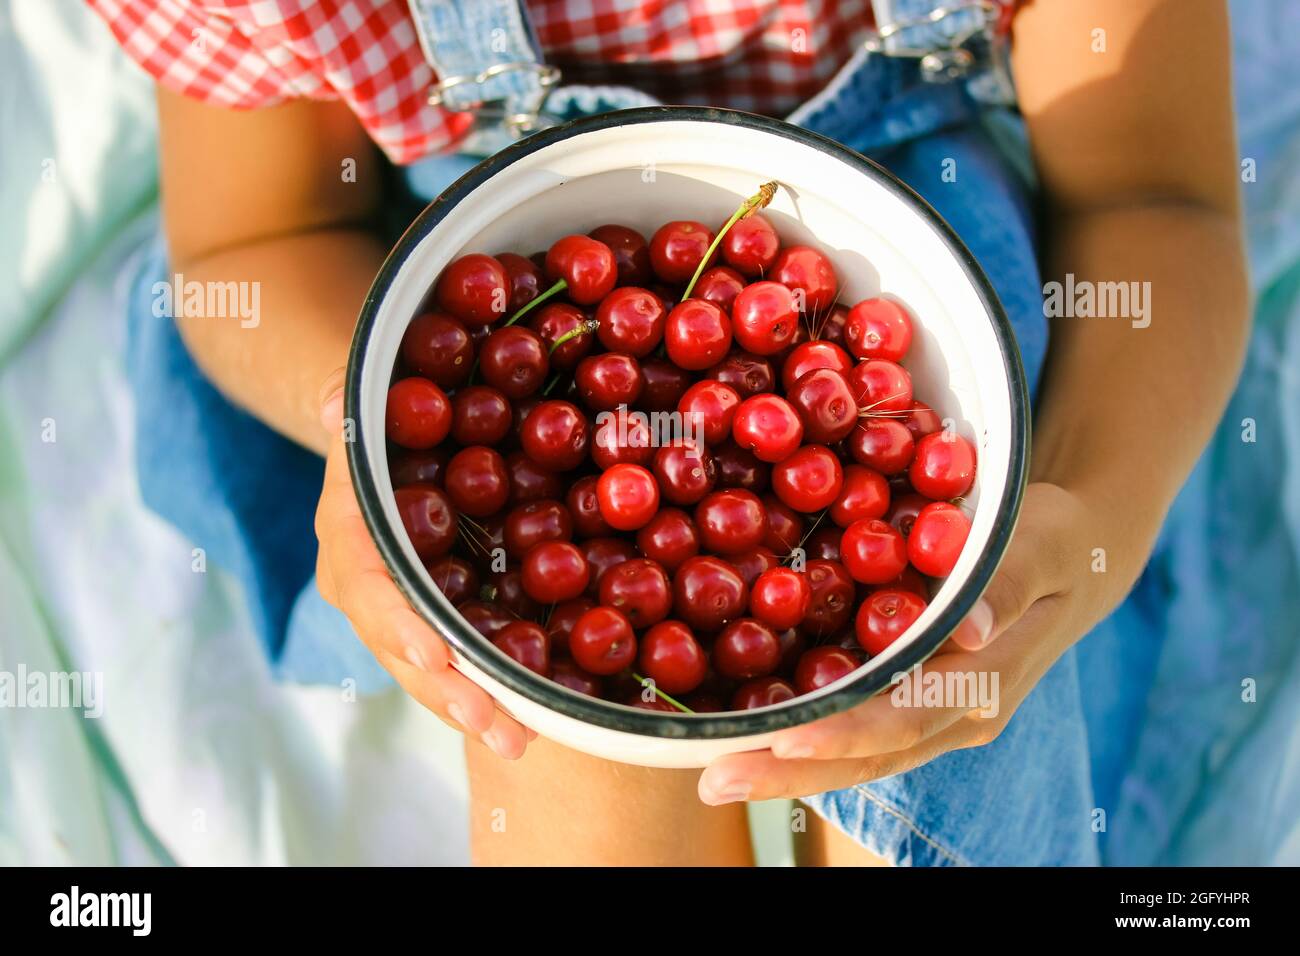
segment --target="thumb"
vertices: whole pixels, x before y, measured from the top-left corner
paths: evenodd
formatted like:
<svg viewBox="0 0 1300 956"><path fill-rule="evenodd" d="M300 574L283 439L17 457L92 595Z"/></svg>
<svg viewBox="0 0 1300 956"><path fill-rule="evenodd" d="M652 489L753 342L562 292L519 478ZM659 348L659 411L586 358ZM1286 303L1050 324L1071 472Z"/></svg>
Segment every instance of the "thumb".
<svg viewBox="0 0 1300 956"><path fill-rule="evenodd" d="M346 369L341 366L326 378L319 392L320 422L332 439L342 432L344 412L344 386Z"/></svg>

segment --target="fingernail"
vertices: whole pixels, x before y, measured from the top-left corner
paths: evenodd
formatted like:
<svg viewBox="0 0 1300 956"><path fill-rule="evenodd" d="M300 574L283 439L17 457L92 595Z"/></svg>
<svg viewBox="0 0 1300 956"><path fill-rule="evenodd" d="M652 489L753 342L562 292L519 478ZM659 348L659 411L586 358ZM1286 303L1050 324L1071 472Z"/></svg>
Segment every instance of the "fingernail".
<svg viewBox="0 0 1300 956"><path fill-rule="evenodd" d="M427 661L423 652L417 644L407 644L404 651L407 661L413 666L422 671L428 671Z"/></svg>
<svg viewBox="0 0 1300 956"><path fill-rule="evenodd" d="M448 716L462 728L468 729L469 725L462 707L457 703L449 703L447 706Z"/></svg>
<svg viewBox="0 0 1300 956"><path fill-rule="evenodd" d="M800 742L788 744L777 741L772 747L772 754L780 759L805 759L813 756L814 750L810 744Z"/></svg>
<svg viewBox="0 0 1300 956"><path fill-rule="evenodd" d="M490 729L481 735L481 741L495 753L502 758L510 759L505 749L504 742L496 729Z"/></svg>
<svg viewBox="0 0 1300 956"><path fill-rule="evenodd" d="M987 643L990 637L994 622L993 610L986 600L980 599L972 610L968 618L974 629L981 647Z"/></svg>
<svg viewBox="0 0 1300 956"><path fill-rule="evenodd" d="M720 789L716 790L706 786L701 795L705 803L716 806L747 800L752 792L752 785L742 781L733 781L726 784Z"/></svg>

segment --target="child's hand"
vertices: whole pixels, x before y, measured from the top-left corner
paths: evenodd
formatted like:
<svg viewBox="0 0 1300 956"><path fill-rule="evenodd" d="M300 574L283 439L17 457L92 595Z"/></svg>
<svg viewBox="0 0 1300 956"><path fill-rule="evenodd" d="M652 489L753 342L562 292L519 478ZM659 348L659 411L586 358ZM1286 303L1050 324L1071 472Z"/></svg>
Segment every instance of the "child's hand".
<svg viewBox="0 0 1300 956"><path fill-rule="evenodd" d="M527 741L534 735L498 708L490 695L452 668L447 647L423 619L411 609L391 578L370 536L354 494L342 439L343 371L339 369L322 388L321 421L331 437L323 488L316 516L316 532L320 543L316 572L318 587L326 600L346 614L359 636L379 661L411 696L458 730L478 738L499 755L513 760L523 754Z"/></svg>

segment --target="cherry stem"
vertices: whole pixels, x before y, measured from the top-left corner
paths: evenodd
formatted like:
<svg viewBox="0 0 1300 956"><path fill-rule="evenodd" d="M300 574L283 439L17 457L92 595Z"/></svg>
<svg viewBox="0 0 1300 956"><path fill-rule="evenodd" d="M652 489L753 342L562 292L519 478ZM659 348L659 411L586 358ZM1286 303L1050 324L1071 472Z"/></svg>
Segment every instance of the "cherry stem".
<svg viewBox="0 0 1300 956"><path fill-rule="evenodd" d="M549 396L555 387L561 380L564 377L562 372L557 372L557 373L543 390L543 395Z"/></svg>
<svg viewBox="0 0 1300 956"><path fill-rule="evenodd" d="M533 308L549 298L566 289L568 285L566 280L560 279L547 290L520 308L504 325L508 326L512 325Z"/></svg>
<svg viewBox="0 0 1300 956"><path fill-rule="evenodd" d="M760 186L759 191L744 201L721 229L707 250L682 296L683 301L689 298L694 287L724 237L734 224L770 204L779 186L776 181L771 181Z"/></svg>
<svg viewBox="0 0 1300 956"><path fill-rule="evenodd" d="M679 710L685 713L695 713L694 711L660 690L658 688L652 680L642 677L633 670L632 675L643 687L647 686L654 690L655 694Z"/></svg>
<svg viewBox="0 0 1300 956"><path fill-rule="evenodd" d="M553 355L558 348L568 341L584 334L594 334L599 328L599 322L595 319L586 319L574 328L565 333L553 342L548 351L548 355Z"/></svg>

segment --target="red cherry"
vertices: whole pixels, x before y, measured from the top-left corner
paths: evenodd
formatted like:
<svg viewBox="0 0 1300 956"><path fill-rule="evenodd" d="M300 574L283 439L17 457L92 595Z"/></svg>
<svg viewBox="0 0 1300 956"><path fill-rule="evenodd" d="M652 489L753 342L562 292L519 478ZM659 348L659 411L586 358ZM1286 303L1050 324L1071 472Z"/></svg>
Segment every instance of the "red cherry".
<svg viewBox="0 0 1300 956"><path fill-rule="evenodd" d="M690 427L702 429L704 440L709 446L717 446L730 438L735 411L741 402L740 396L732 387L711 379L706 379L689 386L676 408Z"/></svg>
<svg viewBox="0 0 1300 956"><path fill-rule="evenodd" d="M737 271L724 266L720 266L711 269L702 274L692 290L693 297L712 302L729 315L736 298L745 286L745 280Z"/></svg>
<svg viewBox="0 0 1300 956"><path fill-rule="evenodd" d="M887 476L897 475L907 470L914 455L915 445L912 435L904 423L896 419L863 417L848 437L848 450L855 460Z"/></svg>
<svg viewBox="0 0 1300 956"><path fill-rule="evenodd" d="M777 554L786 555L799 545L803 537L804 523L802 514L786 505L773 495L767 495L762 499L768 520L768 533L763 540L762 544Z"/></svg>
<svg viewBox="0 0 1300 956"><path fill-rule="evenodd" d="M782 649L778 672L792 674L798 660L807 648L808 642L798 628L791 628L777 634Z"/></svg>
<svg viewBox="0 0 1300 956"><path fill-rule="evenodd" d="M649 355L662 340L666 323L666 309L658 296L646 289L628 286L615 289L602 299L594 316L599 324L597 336L607 350L625 352L639 358Z"/></svg>
<svg viewBox="0 0 1300 956"><path fill-rule="evenodd" d="M838 371L823 368L811 370L801 377L788 392L788 400L797 412L809 439L822 444L833 444L849 436L859 420L858 405L846 380Z"/></svg>
<svg viewBox="0 0 1300 956"><path fill-rule="evenodd" d="M730 487L741 488L757 494L767 490L770 480L770 466L756 458L751 451L739 447L733 442L727 442L713 450L714 463L717 471L719 487Z"/></svg>
<svg viewBox="0 0 1300 956"><path fill-rule="evenodd" d="M544 289L544 277L541 269L533 262L527 258L513 253L498 253L496 258L506 271L508 281L509 297L506 310L513 313L537 297Z"/></svg>
<svg viewBox="0 0 1300 956"><path fill-rule="evenodd" d="M773 355L792 343L799 326L799 317L794 295L785 285L771 281L759 281L746 286L735 299L731 312L735 340L742 348L759 355Z"/></svg>
<svg viewBox="0 0 1300 956"><path fill-rule="evenodd" d="M457 609L466 622L483 636L490 639L516 619L510 612L500 606L483 601L469 600L458 605Z"/></svg>
<svg viewBox="0 0 1300 956"><path fill-rule="evenodd" d="M799 661L795 671L794 685L799 694L808 694L837 681L856 670L859 665L858 659L850 652L838 647L831 646L815 647L805 652Z"/></svg>
<svg viewBox="0 0 1300 956"><path fill-rule="evenodd" d="M706 449L696 447L690 443L682 441L655 451L653 461L653 472L664 499L675 505L694 505L713 489L716 482L716 470L711 456Z"/></svg>
<svg viewBox="0 0 1300 956"><path fill-rule="evenodd" d="M714 238L714 233L703 224L695 221L673 221L661 226L653 235L650 242L650 262L655 273L661 281L670 284L680 284L688 282L694 275Z"/></svg>
<svg viewBox="0 0 1300 956"><path fill-rule="evenodd" d="M484 341L479 352L479 368L484 380L510 398L517 400L531 395L540 388L550 368L546 349L537 333L527 327L509 326L494 330Z"/></svg>
<svg viewBox="0 0 1300 956"><path fill-rule="evenodd" d="M645 379L635 358L624 353L610 352L584 358L575 369L575 379L580 397L589 408L599 411L613 410L622 405L632 405L637 401L645 385Z"/></svg>
<svg viewBox="0 0 1300 956"><path fill-rule="evenodd" d="M596 430L593 437L591 458L600 469L605 470L619 463L630 463L648 466L656 455L648 422L644 414L598 413Z"/></svg>
<svg viewBox="0 0 1300 956"><path fill-rule="evenodd" d="M742 399L761 393L775 391L776 378L772 363L768 359L743 351L733 351L706 372L706 376L728 385L735 389Z"/></svg>
<svg viewBox="0 0 1300 956"><path fill-rule="evenodd" d="M505 571L490 573L484 592L494 601L518 618L525 619L535 619L541 615L541 607L526 591L523 586L523 577L521 571L514 566Z"/></svg>
<svg viewBox="0 0 1300 956"><path fill-rule="evenodd" d="M631 544L623 539L612 537L590 538L580 544L591 571L591 582L587 593L593 598L597 596L600 581L609 569L637 557L637 552Z"/></svg>
<svg viewBox="0 0 1300 956"><path fill-rule="evenodd" d="M514 452L506 458L506 465L510 478L510 505L517 505L540 500L558 498L563 492L563 483L557 473L544 469L523 452Z"/></svg>
<svg viewBox="0 0 1300 956"><path fill-rule="evenodd" d="M532 459L545 468L557 471L573 470L585 460L590 439L588 420L576 406L566 401L550 400L541 402L526 418L520 436L523 449Z"/></svg>
<svg viewBox="0 0 1300 956"><path fill-rule="evenodd" d="M907 540L907 553L912 565L922 573L935 578L947 577L952 571L964 547L971 528L971 521L959 507L945 502L936 501L925 506L917 516Z"/></svg>
<svg viewBox="0 0 1300 956"><path fill-rule="evenodd" d="M701 500L695 511L694 518L702 546L705 550L719 554L734 554L759 546L768 531L766 511L757 495L741 489L725 489L711 493Z"/></svg>
<svg viewBox="0 0 1300 956"><path fill-rule="evenodd" d="M645 383L637 405L647 411L674 411L692 383L692 378L687 371L666 360L651 358L641 362L641 369Z"/></svg>
<svg viewBox="0 0 1300 956"><path fill-rule="evenodd" d="M440 444L450 432L452 421L451 404L443 390L428 379L413 377L397 381L389 388L386 410L386 433L389 440L406 448L425 449Z"/></svg>
<svg viewBox="0 0 1300 956"><path fill-rule="evenodd" d="M609 247L615 256L619 285L645 286L653 279L648 244L640 233L626 226L614 224L608 224L596 228L588 235Z"/></svg>
<svg viewBox="0 0 1300 956"><path fill-rule="evenodd" d="M559 541L545 541L533 547L524 557L521 570L523 587L528 595L542 604L553 604L575 599L582 595L590 583L590 569L581 551L571 543Z"/></svg>
<svg viewBox="0 0 1300 956"><path fill-rule="evenodd" d="M773 550L761 546L726 556L735 568L748 588L752 588L753 585L762 574L780 566L780 560Z"/></svg>
<svg viewBox="0 0 1300 956"><path fill-rule="evenodd" d="M499 513L480 520L477 528L467 528L464 537L469 554L465 555L479 567L480 571L490 570L495 566L499 567L499 557L505 551L504 536L506 513Z"/></svg>
<svg viewBox="0 0 1300 956"><path fill-rule="evenodd" d="M814 321L813 338L833 343L841 347L845 347L844 332L847 320L848 310L842 305L836 305L830 311Z"/></svg>
<svg viewBox="0 0 1300 956"><path fill-rule="evenodd" d="M470 335L463 324L450 316L437 312L426 312L412 320L403 337L401 348L403 362L414 372L431 380L444 389L456 388L465 382L473 366L474 350Z"/></svg>
<svg viewBox="0 0 1300 956"><path fill-rule="evenodd" d="M666 619L672 605L672 600L669 579L663 568L655 562L647 559L634 559L611 568L603 575L599 587L599 600L601 604L621 611L637 631Z"/></svg>
<svg viewBox="0 0 1300 956"><path fill-rule="evenodd" d="M682 703L695 713L722 713L725 709L720 699L712 694L698 692L685 698Z"/></svg>
<svg viewBox="0 0 1300 956"><path fill-rule="evenodd" d="M490 325L506 315L510 297L510 282L505 268L495 258L482 254L469 254L453 261L444 269L435 286L435 299L442 310L470 325Z"/></svg>
<svg viewBox="0 0 1300 956"><path fill-rule="evenodd" d="M397 488L394 492L397 508L404 527L419 558L426 563L447 554L454 544L457 530L457 519L449 500L442 490L430 484L416 484Z"/></svg>
<svg viewBox="0 0 1300 956"><path fill-rule="evenodd" d="M854 579L867 584L884 584L895 578L902 572L908 561L906 544L900 532L884 521L876 520L860 520L850 525L845 531L841 540L842 563Z"/></svg>
<svg viewBox="0 0 1300 956"><path fill-rule="evenodd" d="M424 450L396 450L390 464L390 480L393 487L417 483L442 484L446 465L450 459L450 452L445 448L435 448Z"/></svg>
<svg viewBox="0 0 1300 956"><path fill-rule="evenodd" d="M890 491L887 481L878 472L861 465L850 465L845 470L842 490L831 507L830 515L833 521L842 528L847 528L858 521L881 519L886 513L890 504Z"/></svg>
<svg viewBox="0 0 1300 956"><path fill-rule="evenodd" d="M839 562L841 557L840 544L842 529L835 527L822 527L810 534L804 543L807 560L820 559Z"/></svg>
<svg viewBox="0 0 1300 956"><path fill-rule="evenodd" d="M552 282L564 280L569 298L578 305L592 305L603 299L614 288L617 277L617 266L614 254L606 244L587 236L569 235L552 244L546 255L546 274Z"/></svg>
<svg viewBox="0 0 1300 956"><path fill-rule="evenodd" d="M581 694L596 698L602 698L604 694L602 679L585 671L571 660L552 660L550 679L562 686Z"/></svg>
<svg viewBox="0 0 1300 956"><path fill-rule="evenodd" d="M897 579L886 584L883 588L908 591L927 601L930 596L929 580L910 564Z"/></svg>
<svg viewBox="0 0 1300 956"><path fill-rule="evenodd" d="M637 642L630 623L622 613L610 607L595 607L582 615L574 624L570 633L569 649L574 661L585 670L596 675L611 675L626 668L635 660L637 653Z"/></svg>
<svg viewBox="0 0 1300 956"><path fill-rule="evenodd" d="M753 278L763 276L771 269L778 255L780 244L776 231L763 216L752 214L733 224L720 245L720 251L725 261L745 277Z"/></svg>
<svg viewBox="0 0 1300 956"><path fill-rule="evenodd" d="M860 363L851 371L848 380L851 391L860 409L868 413L903 412L910 410L913 398L911 377L906 370L893 362L881 359L869 359Z"/></svg>
<svg viewBox="0 0 1300 956"><path fill-rule="evenodd" d="M924 496L911 492L894 498L884 516L885 520L898 530L906 538L910 536L915 521L920 512L931 501Z"/></svg>
<svg viewBox="0 0 1300 956"><path fill-rule="evenodd" d="M463 445L495 445L502 441L510 431L512 420L510 403L503 393L489 386L472 385L461 389L452 397L452 416L451 435L455 441Z"/></svg>
<svg viewBox="0 0 1300 956"><path fill-rule="evenodd" d="M641 640L638 661L639 672L653 681L658 689L670 695L686 694L696 689L704 680L708 667L708 658L690 630L683 622L666 620L652 626Z"/></svg>
<svg viewBox="0 0 1300 956"><path fill-rule="evenodd" d="M806 616L811 605L812 594L810 586L803 575L788 568L778 568L766 571L760 575L751 588L750 613L762 622L779 631L795 628Z"/></svg>
<svg viewBox="0 0 1300 956"><path fill-rule="evenodd" d="M637 532L637 546L646 557L659 563L670 573L674 573L685 560L698 554L700 549L699 537L694 524L685 512L674 508L665 508L656 513L647 524Z"/></svg>
<svg viewBox="0 0 1300 956"><path fill-rule="evenodd" d="M726 625L714 642L712 653L713 665L721 675L738 680L767 676L775 671L780 661L781 648L777 636L766 624L751 618L742 618Z"/></svg>
<svg viewBox="0 0 1300 956"><path fill-rule="evenodd" d="M458 510L473 517L485 517L496 513L506 506L509 495L509 478L504 459L496 450L482 446L471 446L458 452L448 463L445 479L445 491Z"/></svg>
<svg viewBox="0 0 1300 956"><path fill-rule="evenodd" d="M833 266L827 256L818 250L807 246L791 246L781 251L773 265L769 278L802 295L802 312L814 315L830 308L835 303L837 287Z"/></svg>
<svg viewBox="0 0 1300 956"><path fill-rule="evenodd" d="M788 682L778 677L769 676L750 680L741 685L732 696L731 705L732 710L745 710L776 705L789 701L797 696L795 688Z"/></svg>
<svg viewBox="0 0 1300 956"><path fill-rule="evenodd" d="M937 413L929 406L923 402L915 401L909 414L903 421L915 441L919 441L925 435L940 431L943 427L943 423Z"/></svg>
<svg viewBox="0 0 1300 956"><path fill-rule="evenodd" d="M772 489L782 502L799 512L810 513L830 507L839 496L844 483L844 475L840 460L824 445L805 445L773 467Z"/></svg>
<svg viewBox="0 0 1300 956"><path fill-rule="evenodd" d="M537 333L545 348L550 366L561 371L570 371L592 350L594 339L593 333L583 332L568 338L566 336L585 325L588 316L574 306L567 303L549 302L542 305L531 319L529 326Z"/></svg>
<svg viewBox="0 0 1300 956"><path fill-rule="evenodd" d="M846 380L854 365L853 361L841 347L827 340L815 339L797 344L786 358L782 368L782 386L788 394L800 378L810 372L819 369L829 369L839 373Z"/></svg>
<svg viewBox="0 0 1300 956"><path fill-rule="evenodd" d="M909 480L916 491L932 499L945 500L960 497L968 491L973 483L976 467L976 454L973 445L963 437L953 432L941 431L924 436L916 444L915 454L908 473Z"/></svg>
<svg viewBox="0 0 1300 956"><path fill-rule="evenodd" d="M696 371L708 368L718 362L727 354L732 342L733 330L731 321L723 310L712 302L693 297L676 305L667 316L664 339L668 357L681 368Z"/></svg>
<svg viewBox="0 0 1300 956"><path fill-rule="evenodd" d="M927 605L925 600L909 591L893 589L882 589L871 594L860 607L855 622L855 630L859 644L869 653L874 656L881 653L911 627L924 611Z"/></svg>
<svg viewBox="0 0 1300 956"><path fill-rule="evenodd" d="M910 347L912 339L912 320L902 306L890 300L879 298L871 298L858 303L849 310L844 327L844 338L846 346L855 357L861 359L885 359L896 363L901 361Z"/></svg>
<svg viewBox="0 0 1300 956"><path fill-rule="evenodd" d="M735 568L720 559L710 556L699 556L688 559L680 566L673 579L674 599L674 614L700 633L712 633L744 612L748 598L748 590Z"/></svg>
<svg viewBox="0 0 1300 956"><path fill-rule="evenodd" d="M603 473L598 480L597 493L601 514L610 526L621 531L634 531L645 525L659 508L659 489L651 473L644 467L633 464L617 464Z"/></svg>
<svg viewBox="0 0 1300 956"><path fill-rule="evenodd" d="M847 624L851 616L856 596L856 588L853 580L843 565L838 561L815 559L807 561L805 575L812 593L811 605L807 616L800 626L801 630L815 637L822 637L836 632Z"/></svg>
<svg viewBox="0 0 1300 956"><path fill-rule="evenodd" d="M477 595L479 591L480 583L478 573L470 563L462 558L449 554L427 565L426 569L436 585L453 605L457 605Z"/></svg>
<svg viewBox="0 0 1300 956"><path fill-rule="evenodd" d="M504 526L503 541L507 554L513 559L522 559L526 553L539 543L550 540L567 541L572 539L572 520L567 510L560 502L552 500L539 500L525 503L514 508L507 514Z"/></svg>
<svg viewBox="0 0 1300 956"><path fill-rule="evenodd" d="M612 530L600 514L596 489L597 483L597 476L586 476L577 480L571 487L566 496L565 503L573 521L575 534L580 538L600 537L612 534Z"/></svg>
<svg viewBox="0 0 1300 956"><path fill-rule="evenodd" d="M498 632L492 639L493 644L518 663L543 676L549 676L551 668L549 643L545 631L537 624L526 621L513 621Z"/></svg>
<svg viewBox="0 0 1300 956"><path fill-rule="evenodd" d="M545 625L553 654L568 654L569 638L573 625L582 614L596 606L593 601L585 597L578 598L560 603L551 611Z"/></svg>
<svg viewBox="0 0 1300 956"><path fill-rule="evenodd" d="M803 425L796 411L784 398L771 394L759 394L744 400L737 410L733 422L733 438L738 446L752 451L759 460L771 463L780 462L798 449L803 437Z"/></svg>

